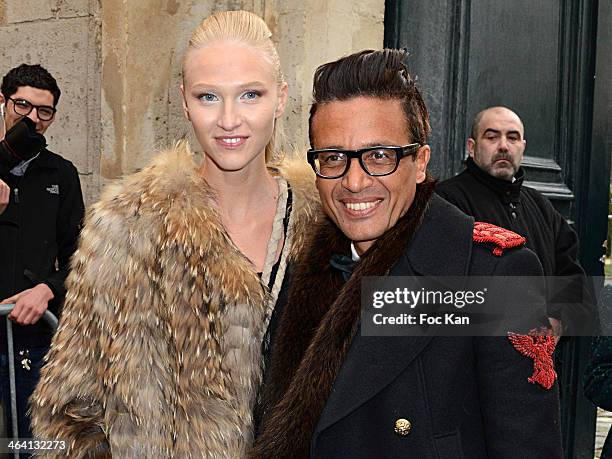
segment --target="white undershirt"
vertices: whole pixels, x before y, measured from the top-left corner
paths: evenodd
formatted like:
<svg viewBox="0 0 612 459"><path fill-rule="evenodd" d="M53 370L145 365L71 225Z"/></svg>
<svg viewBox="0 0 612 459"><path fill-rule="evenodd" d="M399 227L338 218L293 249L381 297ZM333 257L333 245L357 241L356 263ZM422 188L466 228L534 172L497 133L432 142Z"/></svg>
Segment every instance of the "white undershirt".
<svg viewBox="0 0 612 459"><path fill-rule="evenodd" d="M352 260L356 262L360 260L360 257L356 250L356 249L353 242L351 242L351 250Z"/></svg>

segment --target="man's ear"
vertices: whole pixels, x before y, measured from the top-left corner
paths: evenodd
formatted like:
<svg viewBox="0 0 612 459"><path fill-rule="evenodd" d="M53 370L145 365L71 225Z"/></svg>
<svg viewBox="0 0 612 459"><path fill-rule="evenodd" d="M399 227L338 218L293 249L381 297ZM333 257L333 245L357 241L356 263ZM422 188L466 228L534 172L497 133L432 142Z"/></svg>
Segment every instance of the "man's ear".
<svg viewBox="0 0 612 459"><path fill-rule="evenodd" d="M467 139L466 146L467 151L470 157L472 157L474 156L475 144L475 140L471 137Z"/></svg>
<svg viewBox="0 0 612 459"><path fill-rule="evenodd" d="M6 106L5 103L5 99L2 93L0 91L0 116L5 117Z"/></svg>
<svg viewBox="0 0 612 459"><path fill-rule="evenodd" d="M284 112L288 96L288 85L285 81L280 85L278 97L278 102L277 106L275 110L275 118L279 118Z"/></svg>
<svg viewBox="0 0 612 459"><path fill-rule="evenodd" d="M417 172L416 177L416 183L423 183L426 177L427 166L430 159L430 154L431 150L429 145L426 144L419 148L419 150L416 159Z"/></svg>
<svg viewBox="0 0 612 459"><path fill-rule="evenodd" d="M182 83L180 86L180 90L182 98L182 104L184 115L188 121L190 121L190 117L189 112L187 105L185 95L184 86Z"/></svg>

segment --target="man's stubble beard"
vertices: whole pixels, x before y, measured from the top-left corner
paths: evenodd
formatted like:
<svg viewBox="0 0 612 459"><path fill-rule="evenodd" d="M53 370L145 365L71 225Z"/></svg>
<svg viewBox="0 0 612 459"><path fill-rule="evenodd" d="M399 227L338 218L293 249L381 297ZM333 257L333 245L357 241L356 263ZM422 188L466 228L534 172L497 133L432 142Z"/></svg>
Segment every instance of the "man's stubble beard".
<svg viewBox="0 0 612 459"><path fill-rule="evenodd" d="M515 165L513 158L509 153L505 152L499 152L492 156L490 163L484 169L488 174L496 178L508 181L511 181L518 171L518 166ZM494 164L498 161L504 159L510 163L510 167L498 167Z"/></svg>

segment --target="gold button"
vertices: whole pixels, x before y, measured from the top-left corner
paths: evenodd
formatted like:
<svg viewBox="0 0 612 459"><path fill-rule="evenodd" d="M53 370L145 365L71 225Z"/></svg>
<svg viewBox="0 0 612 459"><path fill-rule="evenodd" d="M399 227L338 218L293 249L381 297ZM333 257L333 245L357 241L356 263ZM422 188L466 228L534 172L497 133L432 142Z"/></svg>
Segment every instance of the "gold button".
<svg viewBox="0 0 612 459"><path fill-rule="evenodd" d="M394 429L395 433L401 436L407 436L411 431L412 426L409 420L402 418L395 420L395 425Z"/></svg>

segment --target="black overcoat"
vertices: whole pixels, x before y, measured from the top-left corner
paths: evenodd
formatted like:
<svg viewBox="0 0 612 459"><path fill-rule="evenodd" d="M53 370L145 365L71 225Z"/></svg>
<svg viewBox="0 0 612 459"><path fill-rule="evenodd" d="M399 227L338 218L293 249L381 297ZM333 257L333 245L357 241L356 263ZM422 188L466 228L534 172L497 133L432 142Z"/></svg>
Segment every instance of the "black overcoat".
<svg viewBox="0 0 612 459"><path fill-rule="evenodd" d="M562 458L557 384L548 390L526 381L533 371L533 361L519 354L505 337L365 337L357 333L317 426L312 441L311 454L313 458L511 458ZM395 276L425 275L430 276L490 275L527 276L541 274L541 267L534 253L527 249L514 250L500 257L495 257L487 246L472 242L473 220L435 196L422 225L391 274ZM402 418L411 421L411 432L405 436L395 434L395 421Z"/></svg>
<svg viewBox="0 0 612 459"><path fill-rule="evenodd" d="M520 354L506 337L383 337L363 336L357 329L319 415L316 393L334 366L328 364L343 345L338 337L338 350L326 348L314 349L314 344L319 340L328 317L328 312L293 376L272 365L269 385L281 385L289 378L289 388L264 422L263 433L256 445L256 457L367 458L544 458L562 458L558 387L556 381L550 389L528 382L533 373L534 361ZM473 242L474 220L434 194L425 213L422 223L389 273L393 276L461 276L466 275L493 276L541 276L542 270L536 254L525 248L513 249L500 256L494 256L490 246ZM277 332L278 339L273 348L273 363L278 355L300 360L297 343L310 325L306 318L312 305L294 303L291 294ZM316 415L312 433L307 431L307 452L299 443L301 424ZM410 430L402 434L396 433L396 424L401 418L410 422ZM314 278L300 287L317 295ZM315 370L304 376L306 365L312 365Z"/></svg>

